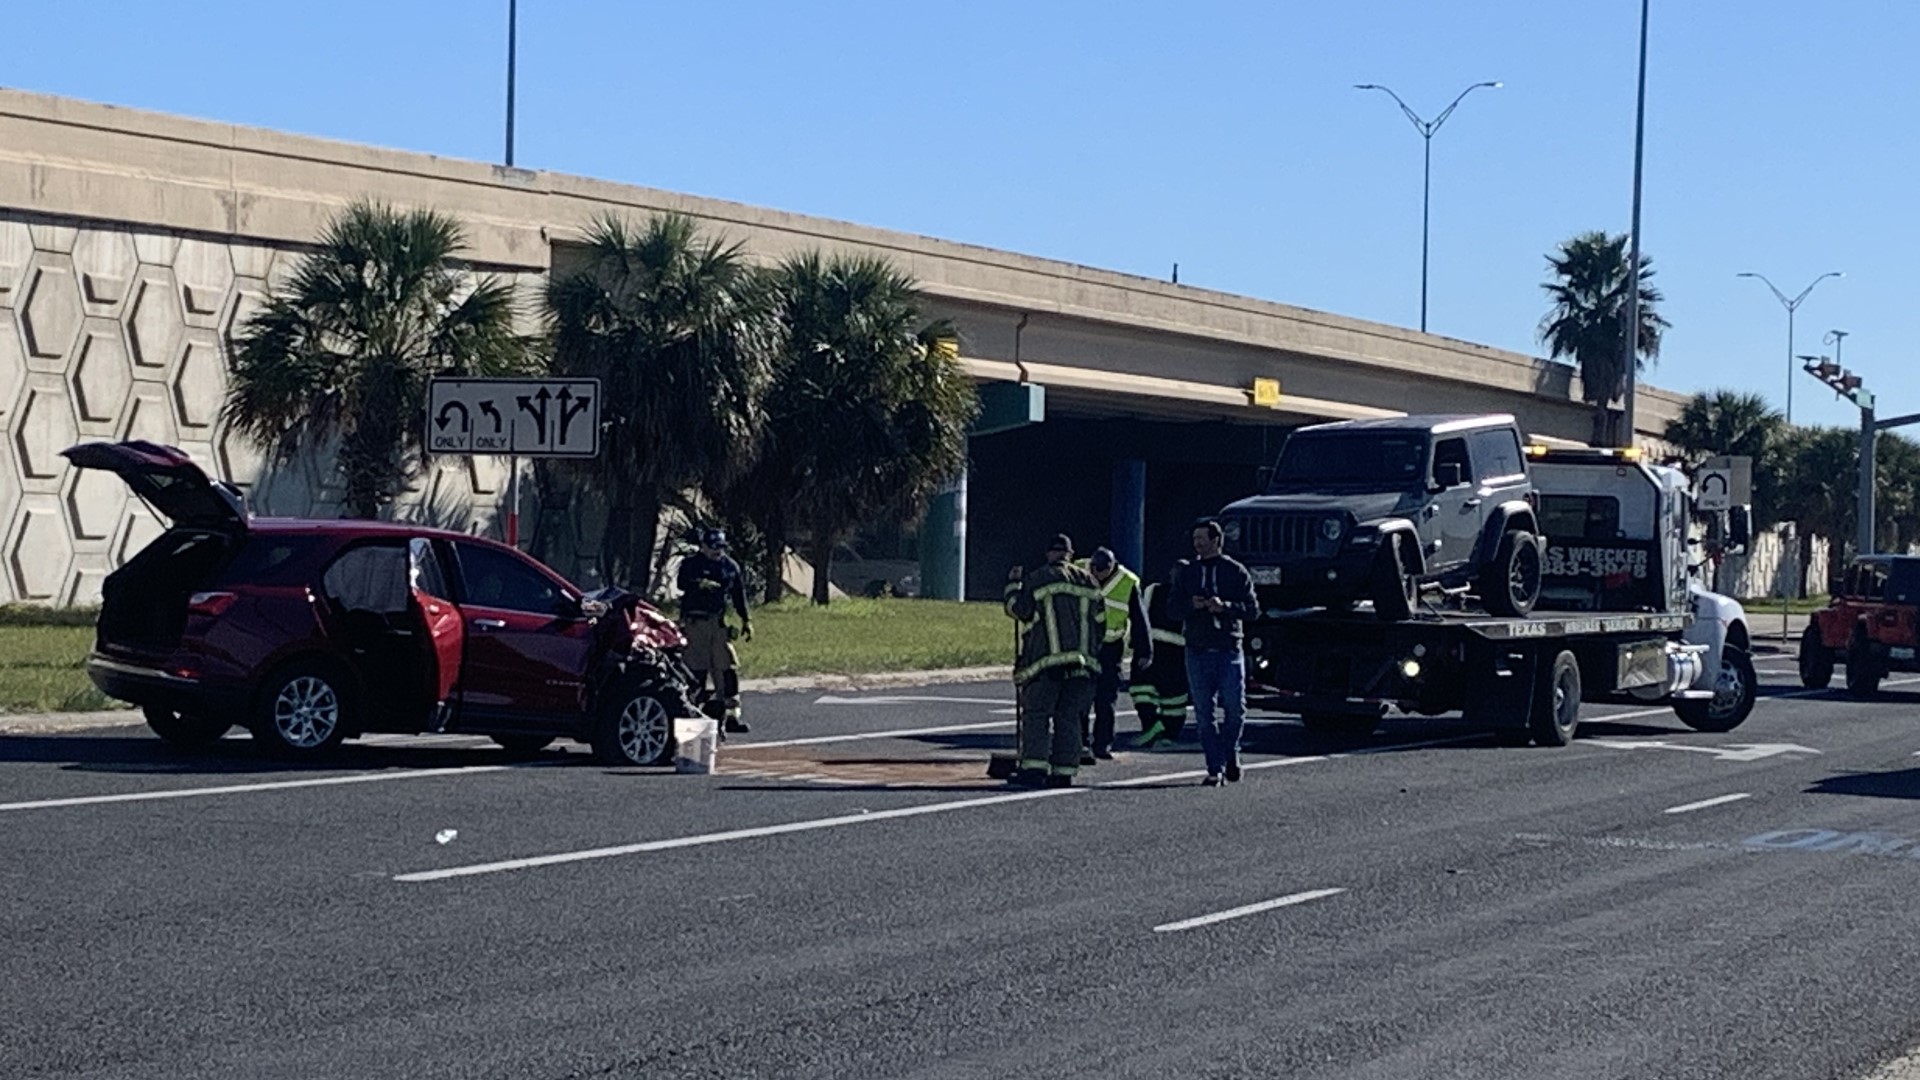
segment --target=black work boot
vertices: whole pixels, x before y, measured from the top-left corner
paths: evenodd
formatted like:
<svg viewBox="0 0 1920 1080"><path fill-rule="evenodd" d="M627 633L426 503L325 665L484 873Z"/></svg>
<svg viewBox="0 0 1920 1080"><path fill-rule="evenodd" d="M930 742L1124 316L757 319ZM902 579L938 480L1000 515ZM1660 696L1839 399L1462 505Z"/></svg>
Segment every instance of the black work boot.
<svg viewBox="0 0 1920 1080"><path fill-rule="evenodd" d="M1064 773L1052 773L1047 776L1045 782L1046 788L1068 788L1073 786L1073 775Z"/></svg>

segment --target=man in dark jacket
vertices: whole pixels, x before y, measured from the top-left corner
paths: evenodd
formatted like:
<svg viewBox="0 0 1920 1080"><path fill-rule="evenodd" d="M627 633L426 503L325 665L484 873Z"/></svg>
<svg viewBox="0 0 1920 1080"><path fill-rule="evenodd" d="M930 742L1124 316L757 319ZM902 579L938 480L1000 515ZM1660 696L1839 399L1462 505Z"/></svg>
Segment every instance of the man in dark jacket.
<svg viewBox="0 0 1920 1080"><path fill-rule="evenodd" d="M1168 601L1170 611L1184 613L1184 634L1190 690L1207 769L1206 786L1218 786L1223 779L1236 783L1241 777L1239 751L1246 706L1242 621L1258 615L1259 607L1252 579L1245 566L1223 554L1223 530L1217 521L1209 520L1197 524L1191 532L1196 560L1175 575ZM1216 699L1223 716L1219 722L1214 717Z"/></svg>
<svg viewBox="0 0 1920 1080"><path fill-rule="evenodd" d="M719 713L723 733L746 733L750 728L742 721L737 656L725 617L729 602L740 617L742 640L752 640L752 627L741 570L727 553L728 543L725 531L716 528L703 531L699 551L681 559L676 582L681 592L680 611L687 642L684 659L696 681L696 694L705 696L708 672L712 673L713 691L706 704Z"/></svg>
<svg viewBox="0 0 1920 1080"><path fill-rule="evenodd" d="M1019 625L1019 644L1013 677L1020 700L1020 758L1011 782L1019 786L1069 787L1081 761L1083 719L1092 703L1094 678L1100 668L1096 652L1105 630L1103 599L1090 573L1071 563L1072 543L1066 535L1057 535L1048 548L1045 565L1030 572L1019 566L1010 569L1005 590L1005 610Z"/></svg>

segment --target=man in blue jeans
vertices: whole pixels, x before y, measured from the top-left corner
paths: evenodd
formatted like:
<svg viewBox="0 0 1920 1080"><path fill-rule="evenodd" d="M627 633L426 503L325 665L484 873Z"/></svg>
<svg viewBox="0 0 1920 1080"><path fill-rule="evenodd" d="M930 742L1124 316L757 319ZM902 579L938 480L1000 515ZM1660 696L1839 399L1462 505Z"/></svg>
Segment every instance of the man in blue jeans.
<svg viewBox="0 0 1920 1080"><path fill-rule="evenodd" d="M1168 611L1184 613L1185 657L1192 701L1207 768L1205 786L1218 786L1222 781L1237 782L1241 777L1239 751L1246 704L1242 622L1257 615L1260 607L1247 567L1223 554L1223 533L1218 521L1206 520L1193 527L1192 539L1196 560L1176 571L1167 602ZM1216 697L1222 717L1215 721Z"/></svg>

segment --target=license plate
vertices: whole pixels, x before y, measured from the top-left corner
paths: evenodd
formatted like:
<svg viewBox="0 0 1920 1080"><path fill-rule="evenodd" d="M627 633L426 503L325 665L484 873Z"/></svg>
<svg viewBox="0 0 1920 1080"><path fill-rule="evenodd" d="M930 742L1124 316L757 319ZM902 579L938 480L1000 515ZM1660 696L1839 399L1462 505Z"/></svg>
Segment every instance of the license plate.
<svg viewBox="0 0 1920 1080"><path fill-rule="evenodd" d="M1915 657L1915 649L1908 647L1894 647L1889 650L1890 659L1912 661Z"/></svg>
<svg viewBox="0 0 1920 1080"><path fill-rule="evenodd" d="M1252 581L1257 585L1281 585L1282 572L1280 567L1251 567L1250 574Z"/></svg>

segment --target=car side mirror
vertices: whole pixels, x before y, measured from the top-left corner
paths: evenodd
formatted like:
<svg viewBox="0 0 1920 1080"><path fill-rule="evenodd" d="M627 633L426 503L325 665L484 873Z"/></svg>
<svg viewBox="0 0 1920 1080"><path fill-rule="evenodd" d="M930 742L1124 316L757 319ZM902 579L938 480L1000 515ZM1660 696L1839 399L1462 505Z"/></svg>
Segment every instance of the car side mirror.
<svg viewBox="0 0 1920 1080"><path fill-rule="evenodd" d="M1434 481L1438 490L1444 490L1460 485L1465 481L1462 466L1456 462L1438 463L1434 468Z"/></svg>

